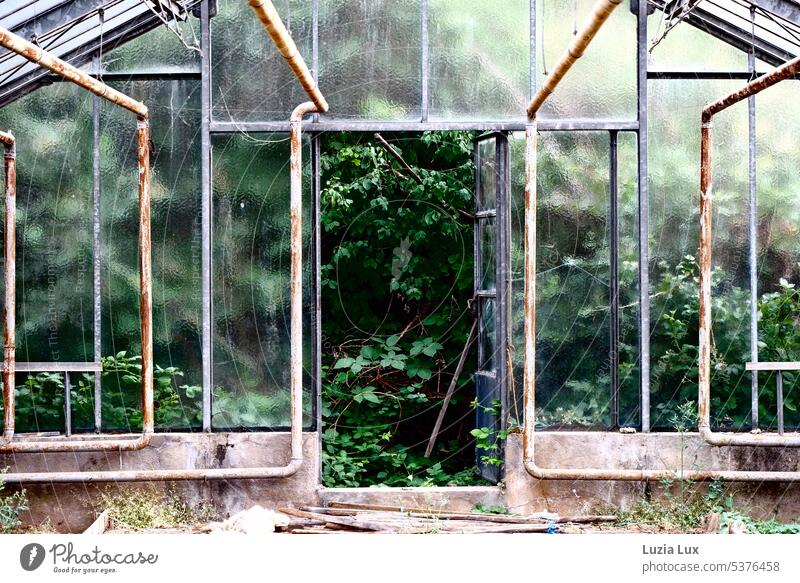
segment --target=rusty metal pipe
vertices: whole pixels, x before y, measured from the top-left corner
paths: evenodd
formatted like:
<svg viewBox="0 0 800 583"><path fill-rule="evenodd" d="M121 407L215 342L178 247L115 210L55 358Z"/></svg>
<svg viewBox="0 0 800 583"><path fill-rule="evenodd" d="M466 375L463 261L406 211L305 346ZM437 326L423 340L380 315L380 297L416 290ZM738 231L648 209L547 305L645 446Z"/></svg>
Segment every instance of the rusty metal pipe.
<svg viewBox="0 0 800 583"><path fill-rule="evenodd" d="M14 277L8 278L8 273L15 273L15 254L16 187L16 144L13 134L0 131L0 141L4 146L4 181L6 210L5 215L5 253L4 257L5 287L4 320L5 324L4 337L3 401L4 412L3 441L9 441L13 438L15 426L15 405L14 401L15 379L15 292ZM13 283L9 286L9 279Z"/></svg>
<svg viewBox="0 0 800 583"><path fill-rule="evenodd" d="M274 467L197 469L185 470L118 470L74 472L11 473L3 475L3 481L9 483L70 483L203 480L240 479L257 479L286 477L295 474L303 464L302 419L302 355L303 351L302 332L302 124L303 116L317 111L314 102L305 102L295 108L290 119L290 214L291 226L290 263L291 401L290 459L286 465Z"/></svg>
<svg viewBox="0 0 800 583"><path fill-rule="evenodd" d="M143 424L142 433L136 438L58 441L13 441L13 434L15 347L14 342L15 280L14 261L8 262L9 253L14 254L15 242L14 216L15 206L6 206L6 260L5 277L6 299L5 312L6 342L4 350L4 415L5 431L0 443L0 453L107 451L132 451L142 449L149 444L154 428L152 328L152 277L151 260L149 131L148 109L145 105L116 90L0 26L0 46L29 60L113 103L137 115L137 149L139 180L139 230L140 306L142 354L142 410Z"/></svg>
<svg viewBox="0 0 800 583"><path fill-rule="evenodd" d="M594 6L592 12L580 31L574 38L560 59L546 78L528 106L527 111L528 118L534 119L538 110L576 61L580 58L599 30L617 6L621 4L622 0L599 0Z"/></svg>
<svg viewBox="0 0 800 583"><path fill-rule="evenodd" d="M74 83L111 102L132 112L140 117L147 118L148 114L147 106L116 90L66 62L52 55L45 50L0 26L0 46L5 48L46 69L65 79Z"/></svg>
<svg viewBox="0 0 800 583"><path fill-rule="evenodd" d="M316 107L317 112L323 113L329 110L328 103L320 91L312 74L283 23L271 0L247 0L283 57L292 70L304 90Z"/></svg>
<svg viewBox="0 0 800 583"><path fill-rule="evenodd" d="M681 468L651 469L547 468L539 467L535 461L535 389L536 269L537 139L536 113L557 84L584 50L618 2L602 0L595 5L592 17L584 29L576 38L549 78L531 102L527 110L529 118L525 135L525 210L524 233L525 249L524 258L524 350L523 381L524 399L523 464L527 472L536 479L567 480L648 481L683 479L706 481L717 479L728 481L789 482L800 481L800 472L719 470L688 470ZM705 437L701 421L700 433Z"/></svg>
<svg viewBox="0 0 800 583"><path fill-rule="evenodd" d="M718 446L728 445L778 447L800 447L800 434L780 435L715 433L711 430L710 419L712 313L711 273L712 269L712 195L713 189L712 166L712 124L713 116L731 106L800 72L800 56L785 63L771 72L759 77L738 90L705 106L701 116L700 202L700 286L699 309L700 315L698 340L699 348L698 412L699 420L699 432L707 443Z"/></svg>

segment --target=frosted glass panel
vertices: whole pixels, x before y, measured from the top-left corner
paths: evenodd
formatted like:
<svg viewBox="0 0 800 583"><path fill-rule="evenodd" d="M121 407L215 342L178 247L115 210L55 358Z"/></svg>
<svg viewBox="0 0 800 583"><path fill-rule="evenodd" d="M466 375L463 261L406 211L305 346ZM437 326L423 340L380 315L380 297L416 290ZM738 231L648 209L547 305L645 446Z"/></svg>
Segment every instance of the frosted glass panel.
<svg viewBox="0 0 800 583"><path fill-rule="evenodd" d="M545 424L594 425L608 422L610 395L609 342L610 329L609 318L608 166L608 133L548 133L540 134L538 153L537 272L537 419ZM515 302L520 302L523 289L523 208L521 188L513 190L516 197L512 254ZM521 310L515 310L515 336L522 338ZM521 141L512 151L517 159L523 151Z"/></svg>
<svg viewBox="0 0 800 583"><path fill-rule="evenodd" d="M202 282L200 212L200 81L137 81L113 84L116 88L151 106L151 138L154 148L151 154L151 222L153 281L153 345L156 370L156 427L160 429L199 427L201 422L201 395L202 375L200 339L202 305L201 296ZM141 355L139 302L138 249L138 183L135 115L105 102L101 106L101 207L103 322L102 346L104 357L125 351L127 357ZM138 430L141 422L140 382L130 379L124 361L109 367L103 379L103 426L111 430ZM174 367L175 375L159 372Z"/></svg>
<svg viewBox="0 0 800 583"><path fill-rule="evenodd" d="M717 70L722 71L747 71L747 54L689 24L681 23L670 30L650 53L649 65L652 70L689 71ZM648 47L656 39L663 36L666 24L660 11L656 11L648 20ZM746 22L736 21L737 25L747 26Z"/></svg>
<svg viewBox="0 0 800 583"><path fill-rule="evenodd" d="M10 129L17 137L16 361L83 361L93 359L92 264L91 216L91 149L92 137L90 96L74 85L57 84L41 89L0 110L0 127ZM63 430L63 375L16 374L16 428L18 432L43 431ZM4 195L0 211L5 212Z"/></svg>
<svg viewBox="0 0 800 583"><path fill-rule="evenodd" d="M214 138L214 325L214 375L213 424L218 429L245 427L287 427L290 423L290 296L289 144L286 134L255 134L249 137L239 135ZM304 237L303 286L305 391L304 398L306 424L310 421L310 389L311 344L310 317L313 312L310 245L311 227L310 206L309 153L306 148L303 157L305 166L303 231Z"/></svg>
<svg viewBox="0 0 800 583"><path fill-rule="evenodd" d="M529 5L527 0L506 0L502 2L477 2L461 0L430 0L429 5L430 72L430 119L486 119L523 118L529 91Z"/></svg>
<svg viewBox="0 0 800 583"><path fill-rule="evenodd" d="M149 68L164 68L195 65L199 68L200 59L199 26L199 20L193 17L180 24L181 37L188 47L184 45L176 34L162 25L112 50L106 47L102 55L102 61L105 68L110 71L130 71L145 70Z"/></svg>
<svg viewBox="0 0 800 583"><path fill-rule="evenodd" d="M219 12L211 21L212 81L212 114L215 120L227 121L288 120L293 109L307 98L292 72L282 57L248 4L240 0L219 0ZM300 0L277 0L273 3L309 67L312 63L311 2Z"/></svg>
<svg viewBox="0 0 800 583"><path fill-rule="evenodd" d="M633 119L636 115L636 17L630 12L628 2L622 2L599 31L583 55L575 64L543 106L539 118L614 118ZM595 0L579 0L575 2L565 2L561 0L545 0L537 2L538 8L537 24L539 24L537 57L538 87L542 82L546 73L550 72L573 38L573 32L576 25L580 29L595 4Z"/></svg>
<svg viewBox="0 0 800 583"><path fill-rule="evenodd" d="M697 334L699 301L697 254L699 239L699 169L700 111L707 102L721 97L742 85L736 81L670 80L649 83L650 109L649 131L651 326L651 419L653 426L671 426L679 404L697 399ZM741 426L749 415L750 375L744 372L744 364L749 358L749 333L747 227L748 182L747 103L743 102L716 116L713 129L714 271L712 291L714 299L713 320L714 349L712 355L712 423ZM695 115L675 115L675 111L689 111Z"/></svg>
<svg viewBox="0 0 800 583"><path fill-rule="evenodd" d="M800 286L800 215L797 204L800 194L797 171L800 162L796 139L800 126L800 119L796 107L800 99L800 83L790 79L756 96L757 132L758 260L758 283L761 317L759 321L760 361L800 361L800 346L796 316L784 317L797 313L799 297L795 289ZM762 427L776 427L776 392L774 375L759 372L760 402L760 419ZM788 428L800 425L798 374L788 372L784 375L785 423Z"/></svg>
<svg viewBox="0 0 800 583"><path fill-rule="evenodd" d="M420 0L320 0L320 85L330 105L329 118L419 119L421 99L421 15Z"/></svg>

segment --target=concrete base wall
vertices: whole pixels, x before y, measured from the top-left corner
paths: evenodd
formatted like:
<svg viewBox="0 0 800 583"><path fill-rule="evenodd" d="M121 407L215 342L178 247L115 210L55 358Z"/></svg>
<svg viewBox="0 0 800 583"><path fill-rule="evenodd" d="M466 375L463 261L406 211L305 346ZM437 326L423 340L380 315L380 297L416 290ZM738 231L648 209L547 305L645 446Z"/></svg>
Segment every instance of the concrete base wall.
<svg viewBox="0 0 800 583"><path fill-rule="evenodd" d="M479 487L377 488L320 488L320 501L326 505L332 502L352 503L418 509L426 511L470 512L479 504L485 507L506 505L502 487L487 486Z"/></svg>
<svg viewBox="0 0 800 583"><path fill-rule="evenodd" d="M708 469L800 471L800 448L715 447L704 444L697 433L679 435L672 433L626 434L607 432L540 432L535 437L536 462L542 468L597 468ZM546 510L563 514L589 513L599 505L609 504L624 510L646 495L663 495L662 484L632 482L537 480L529 475L522 464L522 440L520 434L511 434L506 444L505 500L509 508L522 513ZM726 495L732 495L737 506L747 510L758 518L776 518L783 521L796 520L800 517L800 484L776 483L725 483Z"/></svg>
<svg viewBox="0 0 800 583"><path fill-rule="evenodd" d="M298 473L291 477L259 480L230 480L163 482L128 484L34 484L25 486L31 507L24 517L25 523L37 525L48 519L55 530L62 532L80 532L90 525L100 504L100 493L135 488L170 489L192 506L210 505L224 517L257 504L272 508L288 505L318 505L319 463L318 433L305 433L304 438L304 462ZM9 473L18 472L73 471L127 469L175 469L277 466L287 464L290 454L290 437L288 433L167 433L154 435L150 446L140 451L119 453L37 454L0 455L0 468L8 467Z"/></svg>
<svg viewBox="0 0 800 583"><path fill-rule="evenodd" d="M140 484L38 484L25 487L32 507L23 518L27 524L37 525L48 519L56 531L80 532L90 524L100 506L100 494L134 488L170 489L192 506L210 505L224 517L256 504L272 507L328 504L332 501L466 512L480 504L486 506L505 505L514 513L549 511L567 514L592 513L603 503L626 509L644 496L664 494L659 483L536 480L527 474L522 463L521 436L513 433L506 442L505 480L497 487L409 488L320 488L318 433L305 433L304 438L304 464L297 474L288 478ZM596 432L541 432L536 435L536 459L539 466L558 468L698 468L800 471L800 449L727 447L723 448L704 445L697 434L627 434ZM150 447L136 453L26 454L0 456L0 468L8 467L10 472L77 471L117 469L247 467L284 465L289 459L289 433L175 433L155 435ZM728 483L725 487L738 506L761 518L774 517L782 521L800 520L800 484L766 483Z"/></svg>

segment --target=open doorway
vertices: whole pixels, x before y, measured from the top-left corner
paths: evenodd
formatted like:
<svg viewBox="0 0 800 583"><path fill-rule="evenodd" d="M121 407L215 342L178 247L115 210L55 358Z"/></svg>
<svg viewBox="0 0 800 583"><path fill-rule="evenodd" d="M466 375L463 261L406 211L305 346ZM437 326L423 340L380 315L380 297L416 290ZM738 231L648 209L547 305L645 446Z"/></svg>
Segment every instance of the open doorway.
<svg viewBox="0 0 800 583"><path fill-rule="evenodd" d="M503 207L507 181L507 144L504 134L479 135L474 132L377 133L329 133L322 136L320 215L321 243L323 482L326 486L412 486L477 485L495 482L501 478L505 362L508 315L505 311L504 287L496 282L506 281L507 229L498 228L508 220Z"/></svg>

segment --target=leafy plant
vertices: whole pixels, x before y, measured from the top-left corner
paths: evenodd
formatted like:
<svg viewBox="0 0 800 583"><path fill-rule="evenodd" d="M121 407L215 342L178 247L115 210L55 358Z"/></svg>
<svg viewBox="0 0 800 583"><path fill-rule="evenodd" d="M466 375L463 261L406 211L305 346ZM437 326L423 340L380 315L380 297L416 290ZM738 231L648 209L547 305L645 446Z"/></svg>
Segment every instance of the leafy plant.
<svg viewBox="0 0 800 583"><path fill-rule="evenodd" d="M336 133L327 140L322 161L324 189L321 196L323 337L323 482L329 486L397 485L406 486L485 483L474 470L469 430L471 393L474 358L470 358L461 376L431 458L422 455L443 396L473 321L469 305L472 294L472 134L464 132L426 132L415 137L386 135L420 179L399 164L369 136Z"/></svg>
<svg viewBox="0 0 800 583"><path fill-rule="evenodd" d="M1 495L0 496L0 532L7 532L17 528L21 525L20 514L28 509L28 502L25 490L20 490L10 495ZM0 495L5 487L2 475L8 469L3 469L0 473Z"/></svg>
<svg viewBox="0 0 800 583"><path fill-rule="evenodd" d="M502 466L504 462L501 455L502 443L515 428L515 423L512 419L508 428L499 430L487 427L474 428L470 433L475 439L475 446L480 455L480 460L483 464L493 466ZM498 420L502 415L502 407L499 400L493 400L490 406L481 405L476 399L472 403L473 409L481 409Z"/></svg>

